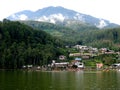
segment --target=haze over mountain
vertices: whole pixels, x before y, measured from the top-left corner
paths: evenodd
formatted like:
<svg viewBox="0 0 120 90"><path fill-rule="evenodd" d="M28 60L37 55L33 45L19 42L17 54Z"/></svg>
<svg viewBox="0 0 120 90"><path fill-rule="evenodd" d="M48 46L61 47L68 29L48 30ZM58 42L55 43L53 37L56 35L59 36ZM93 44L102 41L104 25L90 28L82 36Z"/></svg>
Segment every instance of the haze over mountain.
<svg viewBox="0 0 120 90"><path fill-rule="evenodd" d="M93 16L88 15L77 12L76 11L67 9L59 6L60 7L55 7L49 6L51 7L45 7L47 8L40 9L34 12L30 11L31 10L26 10L19 12L13 14L8 17L7 18L7 19L14 20L30 20L39 21L48 22L56 24L68 25L72 23L72 24L77 23L85 23L95 26L99 28L105 28L118 27L119 25L112 23L111 23L107 20L102 19L93 17Z"/></svg>

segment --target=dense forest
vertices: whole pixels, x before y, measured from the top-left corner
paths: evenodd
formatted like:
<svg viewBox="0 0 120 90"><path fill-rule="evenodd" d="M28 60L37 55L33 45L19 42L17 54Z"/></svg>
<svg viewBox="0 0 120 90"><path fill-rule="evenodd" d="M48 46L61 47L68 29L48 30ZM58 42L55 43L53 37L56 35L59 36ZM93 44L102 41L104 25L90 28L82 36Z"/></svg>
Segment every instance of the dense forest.
<svg viewBox="0 0 120 90"><path fill-rule="evenodd" d="M3 69L11 69L20 68L24 65L26 65L31 64L35 66L36 65L43 65L51 63L51 62L53 59L57 59L59 55L63 54L64 52L62 48L60 47L63 47L62 41L58 39L52 37L52 36L41 30L34 29L24 24L22 24L16 21L11 21L4 19L3 22L0 22L0 68Z"/></svg>

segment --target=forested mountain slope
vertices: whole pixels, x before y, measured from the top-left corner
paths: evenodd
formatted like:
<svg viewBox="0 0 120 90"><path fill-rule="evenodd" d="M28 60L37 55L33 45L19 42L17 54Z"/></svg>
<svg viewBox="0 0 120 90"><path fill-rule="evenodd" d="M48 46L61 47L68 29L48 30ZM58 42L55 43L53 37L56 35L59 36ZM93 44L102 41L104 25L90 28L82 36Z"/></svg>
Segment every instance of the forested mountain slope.
<svg viewBox="0 0 120 90"><path fill-rule="evenodd" d="M4 22L0 22L0 68L5 68L9 69L16 68L20 68L24 65L32 64L33 65L44 65L50 63L52 59L56 59L58 56L62 54L62 52L60 50L62 45L60 40L54 38L50 35L43 31L34 29L24 24L22 24L18 22L13 22L5 19L5 20L2 21Z"/></svg>
<svg viewBox="0 0 120 90"><path fill-rule="evenodd" d="M98 47L105 47L109 48L116 49L118 50L119 48L120 36L120 28L103 29L99 29L88 24L78 23L70 24L72 23L65 25L57 25L50 23L43 22L31 21L22 21L22 23L24 23L28 25L34 27L32 28L36 28L40 30L43 30L49 33L53 36L57 37L63 40L68 45L72 45L70 44L74 45L77 44L88 45Z"/></svg>
<svg viewBox="0 0 120 90"><path fill-rule="evenodd" d="M86 33L90 31L94 31L93 32L97 30L100 30L94 26L87 24L80 22L82 23L74 21L69 21L74 23L72 23L60 25L58 25L50 23L45 22L31 21L20 21L20 22L32 27L39 30L43 30L47 32L48 33L49 33L53 36L61 39L67 43L71 43L73 44L80 40L81 38L80 36L84 33Z"/></svg>
<svg viewBox="0 0 120 90"><path fill-rule="evenodd" d="M92 32L92 31L84 33L81 35L80 34L81 40L78 42L82 42L80 43L84 44L97 47L103 47L119 50L120 46L120 28L114 28L112 29L100 30Z"/></svg>

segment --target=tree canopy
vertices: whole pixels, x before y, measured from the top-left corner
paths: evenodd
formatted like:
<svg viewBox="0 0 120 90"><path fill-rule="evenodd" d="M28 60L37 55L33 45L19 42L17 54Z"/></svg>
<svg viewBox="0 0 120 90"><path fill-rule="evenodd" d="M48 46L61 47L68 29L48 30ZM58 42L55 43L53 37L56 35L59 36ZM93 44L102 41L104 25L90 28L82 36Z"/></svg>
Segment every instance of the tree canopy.
<svg viewBox="0 0 120 90"><path fill-rule="evenodd" d="M20 68L24 65L32 64L33 65L45 65L49 63L51 63L52 60L57 58L58 56L62 54L62 52L60 50L61 47L63 46L61 41L58 39L52 37L52 36L41 30L34 29L24 24L22 24L16 21L10 21L6 19L4 19L3 22L0 22L0 68L4 68L11 69Z"/></svg>

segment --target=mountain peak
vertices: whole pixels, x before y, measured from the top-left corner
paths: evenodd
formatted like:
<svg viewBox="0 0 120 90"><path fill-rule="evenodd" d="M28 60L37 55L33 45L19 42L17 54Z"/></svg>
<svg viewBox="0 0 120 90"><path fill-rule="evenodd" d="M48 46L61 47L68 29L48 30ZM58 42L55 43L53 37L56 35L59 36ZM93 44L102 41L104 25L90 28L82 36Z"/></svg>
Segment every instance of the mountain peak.
<svg viewBox="0 0 120 90"><path fill-rule="evenodd" d="M54 23L62 23L67 20L74 20L82 22L92 24L90 25L94 25L99 28L103 28L109 26L115 27L119 25L117 25L109 22L109 21L102 19L96 18L92 16L83 14L75 11L74 10L70 10L60 6L52 7L54 6L48 6L50 7L46 7L42 9L40 9L34 12L27 10L16 13L8 17L8 19L13 20L29 20L40 21Z"/></svg>

